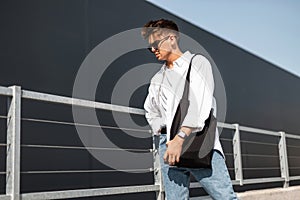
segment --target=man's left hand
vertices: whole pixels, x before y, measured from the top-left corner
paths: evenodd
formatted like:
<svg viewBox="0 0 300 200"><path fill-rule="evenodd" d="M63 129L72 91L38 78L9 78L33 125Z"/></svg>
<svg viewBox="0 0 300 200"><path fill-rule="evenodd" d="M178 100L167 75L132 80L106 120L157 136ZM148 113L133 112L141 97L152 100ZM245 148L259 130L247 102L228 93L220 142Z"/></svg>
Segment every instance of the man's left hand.
<svg viewBox="0 0 300 200"><path fill-rule="evenodd" d="M185 140L179 137L180 136L175 136L173 140L170 140L170 141L166 143L167 147L167 149L164 155L164 161L170 165L175 165L175 162L179 162L180 157L182 149L182 145L184 141Z"/></svg>

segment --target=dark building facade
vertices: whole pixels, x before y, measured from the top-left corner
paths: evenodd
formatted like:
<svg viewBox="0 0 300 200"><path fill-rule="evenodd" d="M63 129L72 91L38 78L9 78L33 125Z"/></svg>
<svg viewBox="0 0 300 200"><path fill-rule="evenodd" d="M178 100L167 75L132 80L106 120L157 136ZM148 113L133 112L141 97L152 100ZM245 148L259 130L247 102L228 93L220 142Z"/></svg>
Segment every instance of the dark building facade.
<svg viewBox="0 0 300 200"><path fill-rule="evenodd" d="M211 56L219 70L223 80L226 91L227 103L226 123L237 123L247 126L296 134L300 134L300 127L298 117L300 113L300 78L258 57L147 2L135 0L130 1L62 0L48 0L44 1L32 0L18 2L5 0L1 2L0 11L0 23L1 27L0 38L0 86L18 85L25 89L71 97L77 72L87 55L101 42L114 35L131 29L140 28L146 22L152 19L164 18L171 19L177 22L181 31L201 44ZM92 188L153 183L153 173L138 173L112 172L110 173L72 173L38 174L25 173L21 174L21 192L46 191L69 189ZM110 169L98 161L86 151L42 148L31 148L24 146L21 151L22 160L20 169L25 172L37 170L55 170ZM64 145L83 146L76 132L74 126L59 125L22 120L22 144ZM148 53L145 45L145 49L137 49L119 57L107 68L97 87L96 101L110 103L114 87L122 75L136 66L146 63L157 63L154 56ZM67 106L24 100L22 104L22 117L27 118L33 118L62 121L72 121L72 109ZM143 139L124 136L120 130L110 130L108 137L120 147L129 148L151 148L151 139ZM242 151L246 154L260 154L261 152L278 155L277 146L255 145L242 143ZM278 166L279 161L275 158L254 159L246 156L242 163L250 168L254 166L269 167ZM250 170L244 172L245 178L250 178L280 176L280 168L270 170ZM134 94L130 100L130 106L141 108L147 92L147 85L142 85ZM278 138L266 137L254 134L241 134L242 140L250 140L258 142L268 142L276 144ZM128 199L153 198L155 194L133 194L125 196L90 198L93 199ZM109 112L99 111L99 117L103 125L115 125ZM6 143L6 119L0 119L0 143ZM5 147L0 146L0 171L5 171ZM5 97L0 97L0 115L6 115L6 101ZM2 195L5 191L5 175L1 174L0 189ZM231 144L224 140L223 145L226 152L232 152ZM300 156L296 148L288 148L288 154L295 156ZM136 123L146 126L146 120L142 117L136 117ZM282 185L278 183L266 185L256 185L251 188L259 188ZM230 138L233 133L224 130L221 136ZM290 166L299 166L300 160L290 160ZM228 156L227 161L229 168L233 167L232 156ZM250 188L250 186L236 187L239 192ZM296 168L289 173L296 175L300 171ZM296 141L287 141L294 146L300 146ZM234 179L232 169L230 173Z"/></svg>

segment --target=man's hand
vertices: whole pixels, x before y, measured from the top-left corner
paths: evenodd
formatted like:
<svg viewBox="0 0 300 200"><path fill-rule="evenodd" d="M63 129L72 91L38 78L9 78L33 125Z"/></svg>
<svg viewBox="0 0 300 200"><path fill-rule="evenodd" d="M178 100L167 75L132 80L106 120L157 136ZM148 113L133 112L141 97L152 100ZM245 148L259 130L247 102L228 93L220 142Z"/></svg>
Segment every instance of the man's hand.
<svg viewBox="0 0 300 200"><path fill-rule="evenodd" d="M176 162L179 162L180 154L181 156L182 146L184 141L185 140L176 135L173 140L170 140L170 141L166 143L167 147L167 149L164 155L164 161L170 165L174 165L176 160Z"/></svg>

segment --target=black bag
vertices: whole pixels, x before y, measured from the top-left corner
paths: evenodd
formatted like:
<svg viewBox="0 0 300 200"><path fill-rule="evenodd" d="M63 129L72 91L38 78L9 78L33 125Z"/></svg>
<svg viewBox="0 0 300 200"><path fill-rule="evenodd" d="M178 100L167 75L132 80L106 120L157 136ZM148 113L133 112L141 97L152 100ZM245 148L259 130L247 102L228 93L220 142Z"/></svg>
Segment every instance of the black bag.
<svg viewBox="0 0 300 200"><path fill-rule="evenodd" d="M217 121L213 114L213 109L211 109L209 116L205 121L205 125L202 130L198 132L192 133L186 138L183 144L182 152L180 157L180 161L175 163L175 166L179 167L196 168L211 168L211 163L213 151ZM195 54L191 59L187 75L182 98L179 103L174 117L172 123L170 134L171 141L177 134L186 115L189 106L189 102L188 98L190 85L190 74L193 58L198 54Z"/></svg>

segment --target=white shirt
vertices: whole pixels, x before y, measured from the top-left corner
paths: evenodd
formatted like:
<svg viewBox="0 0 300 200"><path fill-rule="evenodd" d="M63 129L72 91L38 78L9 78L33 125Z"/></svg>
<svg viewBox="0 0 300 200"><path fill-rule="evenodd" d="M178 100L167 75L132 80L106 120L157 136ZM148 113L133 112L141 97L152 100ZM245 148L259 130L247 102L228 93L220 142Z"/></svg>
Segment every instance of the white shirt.
<svg viewBox="0 0 300 200"><path fill-rule="evenodd" d="M173 62L173 68L169 69L165 64L162 67L153 77L150 84L147 97L144 104L145 114L147 120L152 129L153 133L157 135L159 134L159 130L162 125L166 125L167 129L167 138L170 139L170 129L177 107L182 96L187 73L190 61L193 55L188 51L183 54L183 55ZM182 124L182 126L193 128L193 132L201 131L204 126L204 122L208 118L211 108L214 108L214 116L216 116L216 102L213 96L214 88L214 82L211 65L205 57L201 55L198 55L194 57L190 74L190 86L189 97L190 103L187 114ZM216 133L214 149L219 150L224 155L220 142L218 130L216 127Z"/></svg>

